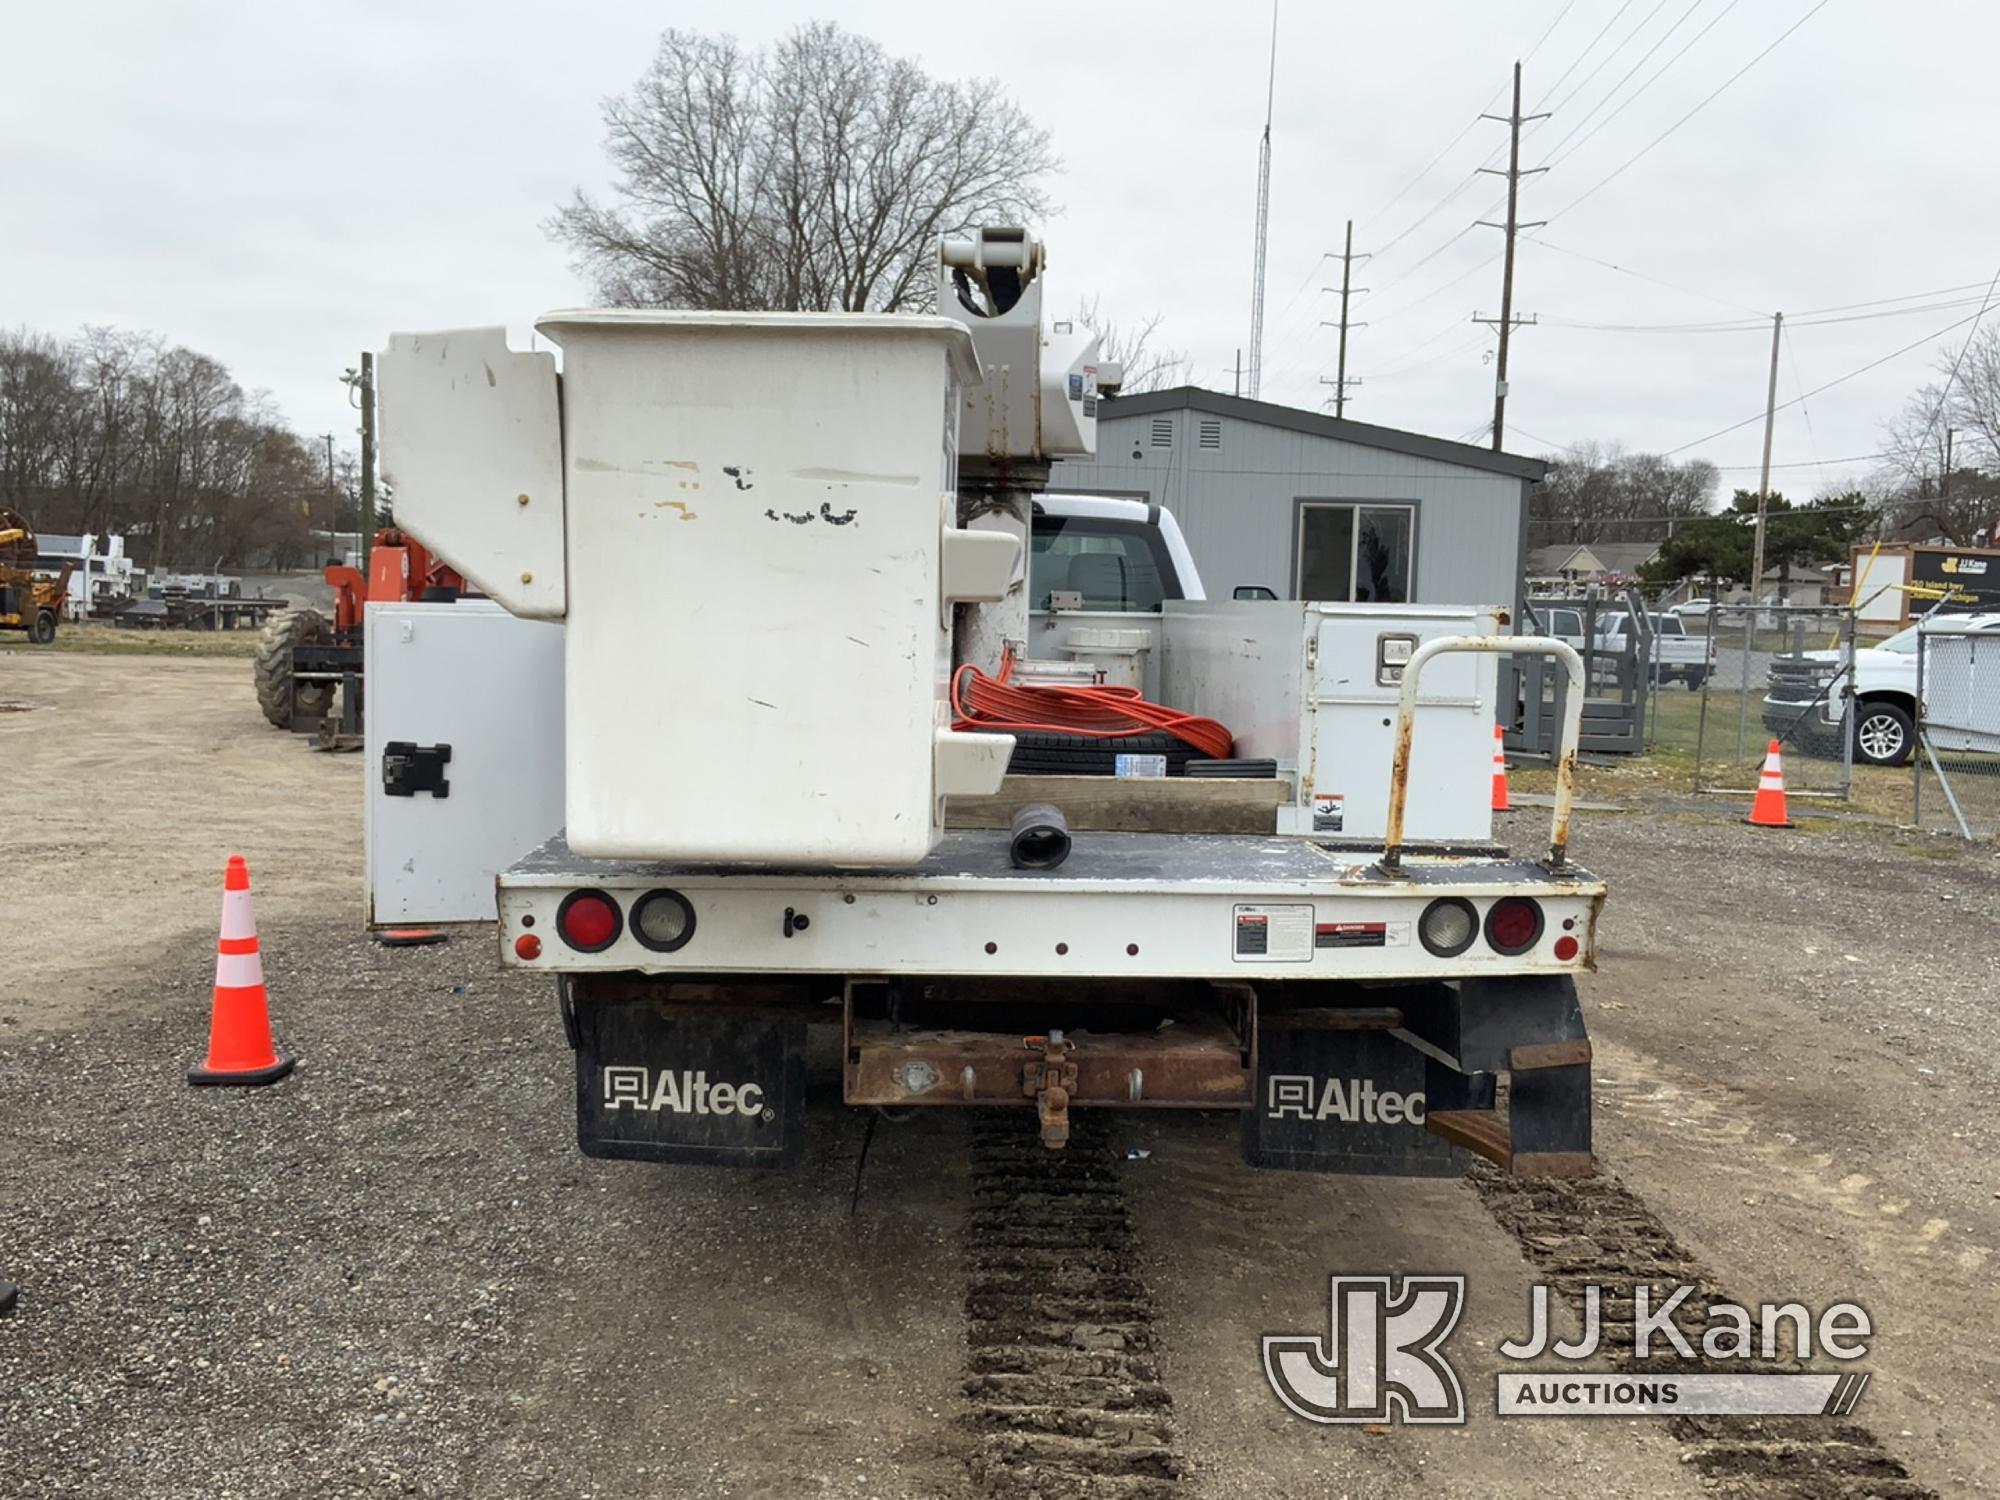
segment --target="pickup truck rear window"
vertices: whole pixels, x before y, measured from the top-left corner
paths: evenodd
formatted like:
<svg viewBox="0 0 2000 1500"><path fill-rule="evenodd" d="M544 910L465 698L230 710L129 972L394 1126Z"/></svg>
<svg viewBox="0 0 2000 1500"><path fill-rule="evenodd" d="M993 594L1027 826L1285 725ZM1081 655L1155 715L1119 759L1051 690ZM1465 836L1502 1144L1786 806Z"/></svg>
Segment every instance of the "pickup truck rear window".
<svg viewBox="0 0 2000 1500"><path fill-rule="evenodd" d="M1085 610L1139 612L1159 610L1163 600L1184 597L1158 531L1144 524L1089 517L1043 516L1033 520L1029 572L1031 609L1049 610L1052 593L1059 590L1081 593Z"/></svg>

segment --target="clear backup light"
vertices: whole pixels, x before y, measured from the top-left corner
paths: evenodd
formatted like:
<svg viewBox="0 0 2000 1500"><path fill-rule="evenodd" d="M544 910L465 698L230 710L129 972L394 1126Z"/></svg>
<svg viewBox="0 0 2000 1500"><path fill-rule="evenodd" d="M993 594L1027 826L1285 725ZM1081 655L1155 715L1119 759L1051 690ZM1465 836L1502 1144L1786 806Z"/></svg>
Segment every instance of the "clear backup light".
<svg viewBox="0 0 2000 1500"><path fill-rule="evenodd" d="M1453 957L1465 951L1472 943L1479 931L1479 917L1471 903L1459 897L1446 897L1434 901L1426 907L1418 923L1419 938L1426 950L1438 957Z"/></svg>
<svg viewBox="0 0 2000 1500"><path fill-rule="evenodd" d="M671 952L683 947L692 937L695 929L695 915L691 904L677 892L662 889L648 892L634 906L632 916L633 934L642 945L654 951Z"/></svg>

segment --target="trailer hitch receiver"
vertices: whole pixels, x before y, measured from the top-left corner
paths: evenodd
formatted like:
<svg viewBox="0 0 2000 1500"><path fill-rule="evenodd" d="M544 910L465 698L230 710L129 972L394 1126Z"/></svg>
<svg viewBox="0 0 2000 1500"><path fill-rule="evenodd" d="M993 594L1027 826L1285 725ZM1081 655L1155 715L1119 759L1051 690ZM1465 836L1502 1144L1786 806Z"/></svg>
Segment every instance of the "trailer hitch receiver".
<svg viewBox="0 0 2000 1500"><path fill-rule="evenodd" d="M1047 1035L1024 1038L1031 1057L1023 1066L1022 1093L1036 1102L1042 1144L1051 1149L1061 1149L1067 1146L1070 1134L1069 1103L1077 1085L1078 1072L1074 1044L1068 1041L1060 1030L1053 1030Z"/></svg>

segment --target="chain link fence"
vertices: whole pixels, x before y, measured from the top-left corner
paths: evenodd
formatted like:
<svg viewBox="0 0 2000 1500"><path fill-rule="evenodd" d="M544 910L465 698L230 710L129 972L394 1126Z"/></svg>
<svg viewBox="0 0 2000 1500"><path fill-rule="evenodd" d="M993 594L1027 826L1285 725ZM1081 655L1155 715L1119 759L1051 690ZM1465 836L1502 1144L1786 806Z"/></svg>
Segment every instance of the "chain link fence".
<svg viewBox="0 0 2000 1500"><path fill-rule="evenodd" d="M1962 618L1936 616L1915 636L1918 718L1910 784L1913 822L1919 827L1950 827L1969 839L2000 836L2000 630L1975 630ZM1865 740L1870 725L1864 717L1862 733Z"/></svg>
<svg viewBox="0 0 2000 1500"><path fill-rule="evenodd" d="M1654 612L1628 593L1530 600L1528 628L1567 639L1585 656L1588 686L1584 722L1584 751L1610 757L1650 753L1668 764L1691 765L1696 791L1751 800L1771 741L1779 743L1787 795L1810 808L1816 801L1895 824L1975 838L2000 838L2000 627L1979 629L1994 617L1937 614L1887 639L1857 635L1857 613L1845 605L1698 602L1674 612ZM1519 697L1526 708L1507 740L1511 753L1547 753L1561 687L1543 661L1523 667Z"/></svg>
<svg viewBox="0 0 2000 1500"><path fill-rule="evenodd" d="M1709 663L1694 704L1660 703L1653 717L1658 749L1692 751L1696 789L1708 793L1752 795L1771 740L1779 741L1789 796L1849 801L1856 787L1853 674L1855 618L1847 608L1813 605L1743 605L1718 604L1690 628L1700 628Z"/></svg>

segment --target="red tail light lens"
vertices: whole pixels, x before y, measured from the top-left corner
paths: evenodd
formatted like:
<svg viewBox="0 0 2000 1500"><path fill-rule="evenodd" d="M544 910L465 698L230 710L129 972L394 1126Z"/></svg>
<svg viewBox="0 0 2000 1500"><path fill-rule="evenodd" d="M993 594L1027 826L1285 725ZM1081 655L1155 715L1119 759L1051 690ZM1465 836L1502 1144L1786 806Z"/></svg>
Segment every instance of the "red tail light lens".
<svg viewBox="0 0 2000 1500"><path fill-rule="evenodd" d="M1527 897L1506 897L1494 903L1487 913L1484 926L1485 936L1490 947L1503 956L1515 956L1525 953L1537 943L1543 932L1544 922L1542 911L1538 903Z"/></svg>
<svg viewBox="0 0 2000 1500"><path fill-rule="evenodd" d="M616 902L602 891L581 890L567 895L557 911L556 926L565 943L579 952L596 952L604 950L617 940L623 928L623 916Z"/></svg>

